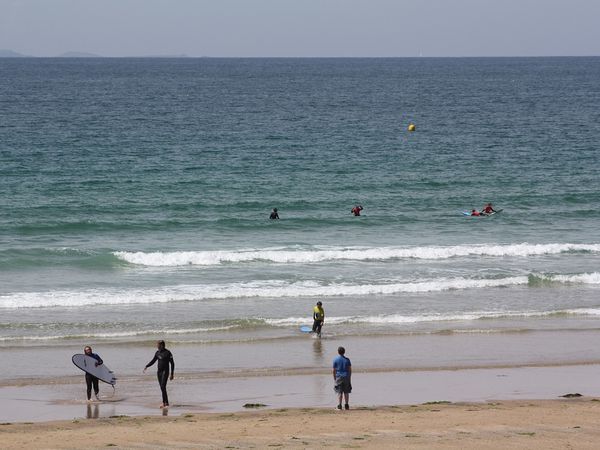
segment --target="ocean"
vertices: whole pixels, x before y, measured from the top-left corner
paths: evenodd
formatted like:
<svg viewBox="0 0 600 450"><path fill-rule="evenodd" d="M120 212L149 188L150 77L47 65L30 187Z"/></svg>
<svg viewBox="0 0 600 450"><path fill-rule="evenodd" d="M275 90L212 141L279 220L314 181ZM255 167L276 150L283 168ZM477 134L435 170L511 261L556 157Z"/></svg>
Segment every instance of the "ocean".
<svg viewBox="0 0 600 450"><path fill-rule="evenodd" d="M513 336L513 343L553 333L582 333L586 341L600 338L600 58L181 59L40 58L0 59L0 352L15 360L0 378L36 377L33 363L20 362L24 354L47 359L49 375L73 375L73 366L48 354L71 355L88 343L117 360L122 372L133 373L147 361L131 362L131 354L151 356L153 341L160 338L182 356L186 370L312 367L327 366L316 347L302 356L307 337L298 331L299 325L310 324L313 304L320 299L326 311L323 343L386 342L390 351L420 336L458 337L465 345L489 335ZM461 211L482 208L488 201L504 211L491 217L466 217ZM494 348L484 354L454 355L453 364L479 364ZM370 352L367 359L373 368L388 364L390 357ZM364 207L362 217L353 217L349 210L358 203ZM281 220L268 220L271 208L278 208ZM544 354L542 343L527 349ZM204 355L200 369L193 355Z"/></svg>

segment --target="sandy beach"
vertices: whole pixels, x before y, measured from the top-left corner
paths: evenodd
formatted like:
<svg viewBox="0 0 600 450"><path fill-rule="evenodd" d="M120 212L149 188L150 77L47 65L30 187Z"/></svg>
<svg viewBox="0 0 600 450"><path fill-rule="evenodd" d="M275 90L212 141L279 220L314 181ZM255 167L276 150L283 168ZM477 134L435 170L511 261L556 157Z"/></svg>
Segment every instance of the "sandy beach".
<svg viewBox="0 0 600 450"><path fill-rule="evenodd" d="M2 448L17 449L45 448L271 448L431 448L435 449L482 448L596 448L600 432L597 426L600 408L597 374L600 368L598 364L536 366L404 371L359 371L354 374L350 411L334 411L335 402L330 374L279 374L214 378L182 373L170 385L172 405L168 411L158 410L159 394L153 377L134 377L121 380L124 385L113 394L104 390L99 403L88 404L82 400L82 377L69 377L62 384L39 380L21 380L0 386L0 437ZM246 403L266 405L258 409L244 409ZM578 393L583 395L565 399L562 395Z"/></svg>
<svg viewBox="0 0 600 450"><path fill-rule="evenodd" d="M478 403L432 404L370 408L364 407L341 413L328 408L279 409L275 410L220 414L196 413L173 418L165 417L115 417L97 420L78 420L32 424L13 424L3 423L0 427L0 438L4 448L10 449L147 448L159 449L166 448L370 448L484 449L589 449L596 448L600 434L597 426L600 404L596 399L581 398L576 399L545 401L510 401Z"/></svg>

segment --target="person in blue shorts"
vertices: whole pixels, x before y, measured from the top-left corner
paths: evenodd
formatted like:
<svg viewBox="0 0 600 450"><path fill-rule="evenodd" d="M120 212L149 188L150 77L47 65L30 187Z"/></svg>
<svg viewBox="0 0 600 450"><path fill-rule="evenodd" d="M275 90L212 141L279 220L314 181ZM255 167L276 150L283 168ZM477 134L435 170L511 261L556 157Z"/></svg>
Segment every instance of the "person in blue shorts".
<svg viewBox="0 0 600 450"><path fill-rule="evenodd" d="M352 368L350 359L345 356L345 348L340 346L338 349L338 355L333 362L333 367L334 389L338 396L338 402L337 409L342 410L342 397L345 401L344 409L349 411L349 395L352 391L351 378Z"/></svg>

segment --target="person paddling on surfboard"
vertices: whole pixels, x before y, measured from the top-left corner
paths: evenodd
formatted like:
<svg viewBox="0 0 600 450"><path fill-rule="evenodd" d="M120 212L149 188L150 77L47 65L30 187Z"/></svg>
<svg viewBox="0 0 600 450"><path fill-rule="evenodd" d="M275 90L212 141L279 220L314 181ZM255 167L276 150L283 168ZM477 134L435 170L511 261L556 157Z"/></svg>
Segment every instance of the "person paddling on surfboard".
<svg viewBox="0 0 600 450"><path fill-rule="evenodd" d="M99 379L95 376L91 374L86 372L85 376L87 391L87 402L92 402L91 398L92 388L93 386L95 400L100 401L99 396ZM92 348L89 346L84 346L84 354L96 360L95 366L97 367L103 364L103 361L99 355L92 352Z"/></svg>
<svg viewBox="0 0 600 450"><path fill-rule="evenodd" d="M471 214L471 216L480 216L481 214L480 212L475 209L472 209Z"/></svg>
<svg viewBox="0 0 600 450"><path fill-rule="evenodd" d="M314 319L312 330L313 333L317 333L317 337L321 338L321 331L324 321L325 314L322 306L322 302L318 301L313 309L313 321Z"/></svg>
<svg viewBox="0 0 600 450"><path fill-rule="evenodd" d="M493 209L492 203L487 203L484 207L481 212L481 214L485 214L488 215L497 211Z"/></svg>
<svg viewBox="0 0 600 450"><path fill-rule="evenodd" d="M149 366L151 366L158 361L157 368L157 376L162 395L162 400L163 402L160 408L169 408L169 403L166 386L169 379L173 381L174 373L174 361L172 353L167 349L165 347L165 343L162 339L157 342L157 350L153 358L145 367L143 370L144 374ZM170 378L169 375L169 368L170 370Z"/></svg>

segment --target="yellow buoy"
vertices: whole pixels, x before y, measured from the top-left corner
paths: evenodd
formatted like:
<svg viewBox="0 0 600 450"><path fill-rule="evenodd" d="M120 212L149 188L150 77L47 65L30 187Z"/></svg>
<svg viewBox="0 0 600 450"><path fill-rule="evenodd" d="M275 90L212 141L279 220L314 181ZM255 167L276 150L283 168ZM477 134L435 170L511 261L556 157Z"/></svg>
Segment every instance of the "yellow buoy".
<svg viewBox="0 0 600 450"><path fill-rule="evenodd" d="M411 122L408 126L408 131L411 132L415 131L416 130L416 126L412 123Z"/></svg>

